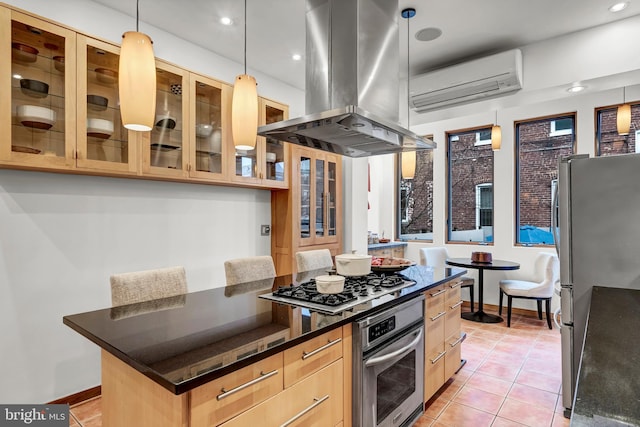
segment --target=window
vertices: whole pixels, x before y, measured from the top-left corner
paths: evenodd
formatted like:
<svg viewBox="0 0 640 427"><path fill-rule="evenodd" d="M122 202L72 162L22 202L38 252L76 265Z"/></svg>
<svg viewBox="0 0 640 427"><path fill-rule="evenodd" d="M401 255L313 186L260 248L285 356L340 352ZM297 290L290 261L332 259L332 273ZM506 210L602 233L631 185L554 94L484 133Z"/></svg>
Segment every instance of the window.
<svg viewBox="0 0 640 427"><path fill-rule="evenodd" d="M476 186L476 229L487 226L493 226L493 191L491 183L484 183Z"/></svg>
<svg viewBox="0 0 640 427"><path fill-rule="evenodd" d="M639 148L636 144L639 134L638 128L640 123L640 104L633 104L631 110L632 117L631 126L631 132L627 135L619 135L617 131L616 117L617 113L617 106L613 107L596 109L596 152L598 156L604 156L639 152Z"/></svg>
<svg viewBox="0 0 640 427"><path fill-rule="evenodd" d="M448 242L492 242L493 228L493 153L490 143L491 127L447 133L448 177L448 188L447 197L448 203L447 232ZM489 144L477 144L483 140L483 135L488 138Z"/></svg>
<svg viewBox="0 0 640 427"><path fill-rule="evenodd" d="M550 127L549 136L551 137L555 136L568 135L572 134L573 130L573 122L571 119L563 118L564 119L552 120L550 123Z"/></svg>
<svg viewBox="0 0 640 427"><path fill-rule="evenodd" d="M416 171L413 179L399 179L399 186L397 207L398 211L398 237L403 240L432 240L433 224L433 150L421 150L416 152ZM398 155L398 170L401 170L401 156ZM426 137L432 139L432 135Z"/></svg>
<svg viewBox="0 0 640 427"><path fill-rule="evenodd" d="M575 113L562 116L542 119L533 119L516 123L516 183L517 187L516 208L516 243L524 245L553 245L554 240L551 228L553 207L552 206L552 193L557 182L558 161L560 157L573 154L575 139Z"/></svg>
<svg viewBox="0 0 640 427"><path fill-rule="evenodd" d="M491 129L484 129L476 133L476 140L475 145L484 145L491 144Z"/></svg>

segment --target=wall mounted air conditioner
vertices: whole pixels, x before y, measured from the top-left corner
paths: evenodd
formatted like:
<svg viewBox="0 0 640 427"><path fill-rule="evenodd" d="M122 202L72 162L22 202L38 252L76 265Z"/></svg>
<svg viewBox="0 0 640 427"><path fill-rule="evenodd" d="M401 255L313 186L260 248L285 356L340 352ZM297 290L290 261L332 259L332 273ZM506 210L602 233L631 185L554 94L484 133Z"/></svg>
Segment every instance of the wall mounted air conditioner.
<svg viewBox="0 0 640 427"><path fill-rule="evenodd" d="M415 111L420 113L460 104L474 102L490 98L506 95L522 88L522 55L519 49L512 50L469 61L429 72L413 78L410 83L411 92L410 97L410 105Z"/></svg>

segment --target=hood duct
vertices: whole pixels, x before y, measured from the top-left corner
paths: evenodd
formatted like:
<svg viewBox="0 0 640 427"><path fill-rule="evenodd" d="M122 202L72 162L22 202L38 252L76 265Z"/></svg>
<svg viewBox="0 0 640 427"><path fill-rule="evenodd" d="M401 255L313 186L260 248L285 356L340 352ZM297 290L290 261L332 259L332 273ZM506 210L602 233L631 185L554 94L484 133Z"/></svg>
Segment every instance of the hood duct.
<svg viewBox="0 0 640 427"><path fill-rule="evenodd" d="M399 126L399 38L398 21L399 13L397 0L307 0L306 27L306 77L305 116L258 127L259 135L352 157L363 157L384 154L435 148L435 143Z"/></svg>

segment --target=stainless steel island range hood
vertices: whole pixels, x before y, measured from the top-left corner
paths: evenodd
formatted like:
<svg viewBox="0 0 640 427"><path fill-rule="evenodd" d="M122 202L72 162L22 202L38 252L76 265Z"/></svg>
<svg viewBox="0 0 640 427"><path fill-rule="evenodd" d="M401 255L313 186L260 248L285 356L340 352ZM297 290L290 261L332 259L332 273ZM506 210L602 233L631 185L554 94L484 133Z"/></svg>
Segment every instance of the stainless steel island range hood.
<svg viewBox="0 0 640 427"><path fill-rule="evenodd" d="M306 27L306 85L305 116L258 127L259 135L352 157L362 157L422 149L435 148L436 144L430 140L417 135L399 125L399 34L398 21L399 13L397 0L307 0Z"/></svg>

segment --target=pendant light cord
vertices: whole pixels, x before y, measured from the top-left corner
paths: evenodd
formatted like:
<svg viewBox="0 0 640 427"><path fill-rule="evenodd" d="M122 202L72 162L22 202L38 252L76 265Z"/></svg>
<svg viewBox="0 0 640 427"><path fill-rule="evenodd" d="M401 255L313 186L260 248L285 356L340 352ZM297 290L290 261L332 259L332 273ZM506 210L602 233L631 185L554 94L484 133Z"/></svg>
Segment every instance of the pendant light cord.
<svg viewBox="0 0 640 427"><path fill-rule="evenodd" d="M247 72L247 63L246 59L247 55L247 0L245 0L244 3L244 73L246 76Z"/></svg>
<svg viewBox="0 0 640 427"><path fill-rule="evenodd" d="M407 128L409 131L410 125L410 80L409 76L410 72L410 64L409 60L410 52L409 44L410 38L410 25L411 15L407 19Z"/></svg>
<svg viewBox="0 0 640 427"><path fill-rule="evenodd" d="M139 32L139 0L136 0L136 32Z"/></svg>

